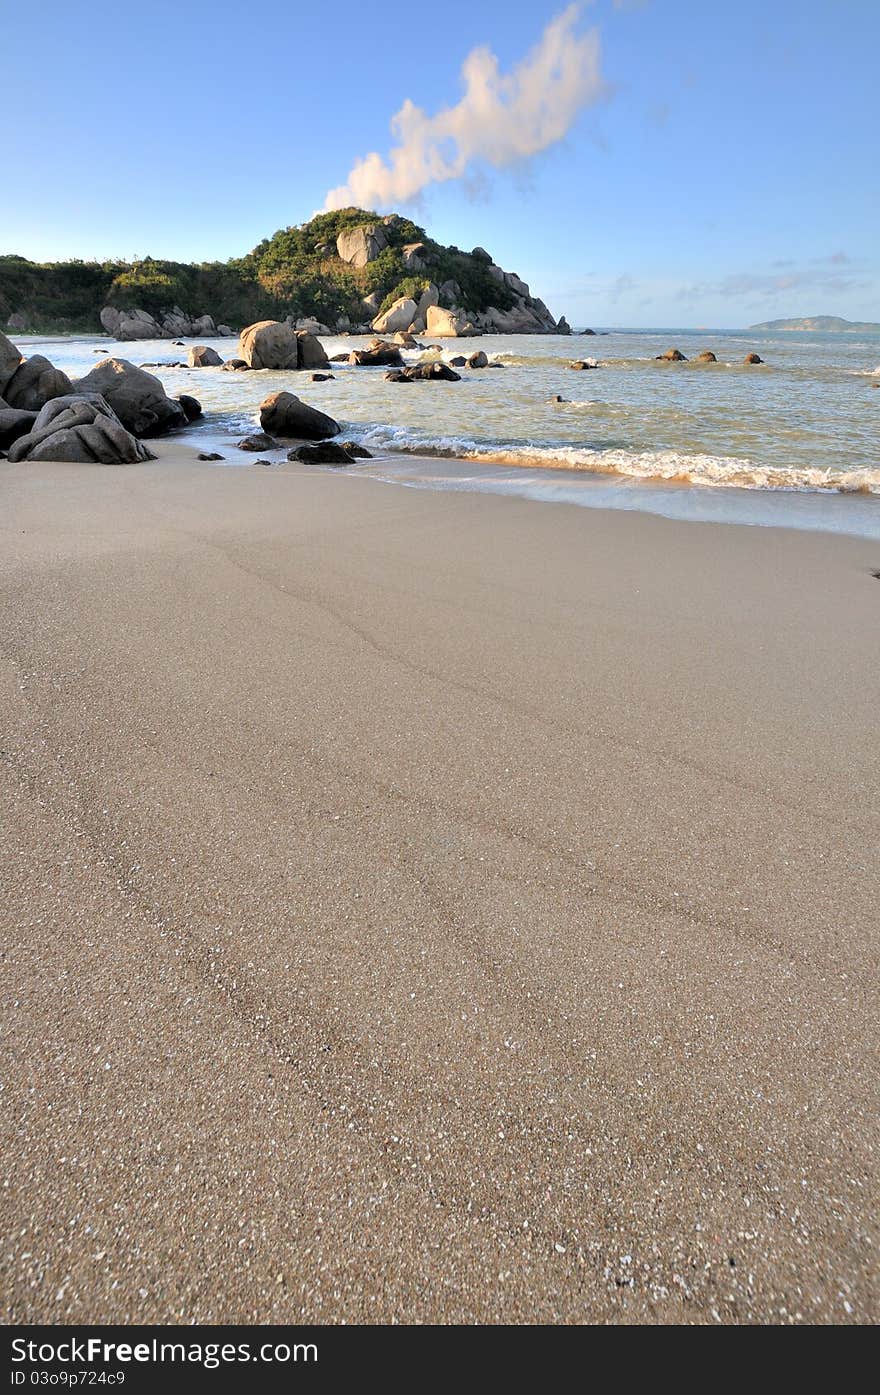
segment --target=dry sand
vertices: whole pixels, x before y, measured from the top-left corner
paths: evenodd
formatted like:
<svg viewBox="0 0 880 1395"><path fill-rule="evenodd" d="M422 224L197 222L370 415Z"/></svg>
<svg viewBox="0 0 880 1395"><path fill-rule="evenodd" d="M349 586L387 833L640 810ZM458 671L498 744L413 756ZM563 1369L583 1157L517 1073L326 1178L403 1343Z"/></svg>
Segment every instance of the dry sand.
<svg viewBox="0 0 880 1395"><path fill-rule="evenodd" d="M674 523L649 516L405 489L327 470L204 467L164 447L161 463L130 468L0 464L0 705L6 968L2 1287L9 1321L864 1322L879 1317L876 1253L878 812L878 545L859 540L777 530Z"/></svg>

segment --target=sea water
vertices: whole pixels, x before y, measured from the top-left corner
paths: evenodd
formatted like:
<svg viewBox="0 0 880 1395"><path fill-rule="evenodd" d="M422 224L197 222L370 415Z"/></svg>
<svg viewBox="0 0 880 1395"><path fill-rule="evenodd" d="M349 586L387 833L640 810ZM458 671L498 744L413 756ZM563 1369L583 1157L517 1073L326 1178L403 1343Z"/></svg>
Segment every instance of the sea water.
<svg viewBox="0 0 880 1395"><path fill-rule="evenodd" d="M164 340L119 344L104 337L20 337L22 352L41 352L75 378L108 354L151 365L171 396L187 392L202 402L204 417L181 435L188 443L223 454L225 464L253 465L253 457L237 450L235 442L258 426L260 400L284 388L339 420L345 438L367 446L376 458L351 467L352 472L411 487L499 492L587 506L637 508L681 518L717 519L827 529L880 538L880 335L672 330L615 331L589 336L495 336L442 342L444 358L480 349L503 368L461 369L461 382L386 383L383 370L332 363L333 381L314 383L309 372L231 372L167 367L187 351ZM340 336L322 340L329 356L364 346L364 338ZM225 358L236 356L236 340L206 340ZM669 363L655 357L671 346L680 349L689 362ZM575 371L568 364L590 356L598 368ZM695 356L710 348L718 363L698 363ZM755 367L742 362L751 351L766 361ZM420 353L403 351L405 362L417 362ZM279 463L287 452L267 453Z"/></svg>

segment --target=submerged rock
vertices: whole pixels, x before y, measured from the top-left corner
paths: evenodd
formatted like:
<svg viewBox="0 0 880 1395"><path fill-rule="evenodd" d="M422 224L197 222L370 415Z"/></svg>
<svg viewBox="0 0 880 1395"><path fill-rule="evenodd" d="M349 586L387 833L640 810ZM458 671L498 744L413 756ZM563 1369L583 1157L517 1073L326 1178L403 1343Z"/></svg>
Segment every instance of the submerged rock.
<svg viewBox="0 0 880 1395"><path fill-rule="evenodd" d="M256 452L277 449L280 444L265 432L251 434L237 443L239 449L248 452Z"/></svg>
<svg viewBox="0 0 880 1395"><path fill-rule="evenodd" d="M688 361L678 348L670 348L655 357L655 361L680 362Z"/></svg>
<svg viewBox="0 0 880 1395"><path fill-rule="evenodd" d="M373 341L365 350L353 350L348 357L348 362L355 366L403 366L404 362L399 347L393 344L378 339Z"/></svg>
<svg viewBox="0 0 880 1395"><path fill-rule="evenodd" d="M434 361L414 365L399 371L387 372L384 379L390 382L441 381L461 382L461 375L457 373L448 365L440 361Z"/></svg>
<svg viewBox="0 0 880 1395"><path fill-rule="evenodd" d="M716 363L717 361L716 355L711 351L706 350L701 352L695 359L696 362L711 363Z"/></svg>
<svg viewBox="0 0 880 1395"><path fill-rule="evenodd" d="M744 365L759 365L764 363L764 361L756 352L752 352L747 354L744 360Z"/></svg>
<svg viewBox="0 0 880 1395"><path fill-rule="evenodd" d="M569 363L569 368L578 371L583 371L597 369L599 365L597 360L593 358L586 358L588 359L576 360Z"/></svg>

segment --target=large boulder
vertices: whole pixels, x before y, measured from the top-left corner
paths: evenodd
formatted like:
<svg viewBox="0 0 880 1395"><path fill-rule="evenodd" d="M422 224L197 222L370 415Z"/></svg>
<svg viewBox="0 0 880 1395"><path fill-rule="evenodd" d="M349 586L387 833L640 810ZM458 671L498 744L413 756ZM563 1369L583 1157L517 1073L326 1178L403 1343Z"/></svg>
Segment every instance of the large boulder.
<svg viewBox="0 0 880 1395"><path fill-rule="evenodd" d="M193 368L213 366L218 367L223 365L223 359L211 346L199 345L190 348L188 352L188 365Z"/></svg>
<svg viewBox="0 0 880 1395"><path fill-rule="evenodd" d="M686 362L687 360L681 351L676 348L669 348L661 354L656 356L656 361L675 362Z"/></svg>
<svg viewBox="0 0 880 1395"><path fill-rule="evenodd" d="M191 328L191 333L196 336L203 335L206 337L215 337L217 334L217 328L212 316L205 314L192 321Z"/></svg>
<svg viewBox="0 0 880 1395"><path fill-rule="evenodd" d="M23 357L18 348L0 331L0 396L5 396L5 387L17 371L23 361Z"/></svg>
<svg viewBox="0 0 880 1395"><path fill-rule="evenodd" d="M698 354L695 361L699 363L717 363L717 358L714 352L706 350Z"/></svg>
<svg viewBox="0 0 880 1395"><path fill-rule="evenodd" d="M74 389L77 394L100 394L108 403L124 427L138 437L153 437L187 423L186 413L177 401L167 396L159 379L124 359L108 358L98 363L88 375L75 383Z"/></svg>
<svg viewBox="0 0 880 1395"><path fill-rule="evenodd" d="M755 352L750 352L744 359L744 365L760 365L764 363L764 360Z"/></svg>
<svg viewBox="0 0 880 1395"><path fill-rule="evenodd" d="M297 365L300 370L310 370L319 369L329 366L329 360L323 346L311 331L298 330L296 335L298 348L298 360Z"/></svg>
<svg viewBox="0 0 880 1395"><path fill-rule="evenodd" d="M372 341L366 350L353 350L348 357L349 363L355 366L389 366L398 367L403 366L404 361L401 355L399 347L393 344L378 339Z"/></svg>
<svg viewBox="0 0 880 1395"><path fill-rule="evenodd" d="M336 465L348 465L354 463L356 458L344 444L328 441L315 445L304 445L296 447L288 452L287 460L308 463Z"/></svg>
<svg viewBox="0 0 880 1395"><path fill-rule="evenodd" d="M29 433L32 429L37 416L37 412L10 408L0 403L0 448L7 449L20 437Z"/></svg>
<svg viewBox="0 0 880 1395"><path fill-rule="evenodd" d="M356 268L363 267L375 259L388 244L387 236L382 226L375 224L367 224L344 231L338 235L336 245L339 258Z"/></svg>
<svg viewBox="0 0 880 1395"><path fill-rule="evenodd" d="M155 458L145 446L127 431L103 397L98 394L60 396L45 404L37 416L31 431L17 440L8 454L10 461L55 461L112 464L137 463Z"/></svg>
<svg viewBox="0 0 880 1395"><path fill-rule="evenodd" d="M391 334L401 331L408 330L418 316L418 304L410 297L401 297L394 301L387 311L377 317L372 324L373 330L380 334Z"/></svg>
<svg viewBox="0 0 880 1395"><path fill-rule="evenodd" d="M295 329L289 324L271 320L266 320L249 325L241 331L239 341L239 356L253 369L297 369L299 358L298 338Z"/></svg>
<svg viewBox="0 0 880 1395"><path fill-rule="evenodd" d="M10 407L28 411L39 411L44 404L71 391L71 379L42 355L35 355L22 361L14 374L5 385L3 396Z"/></svg>
<svg viewBox="0 0 880 1395"><path fill-rule="evenodd" d="M405 245L402 249L402 258L404 265L408 270L415 271L424 269L433 258L425 242L417 242Z"/></svg>
<svg viewBox="0 0 880 1395"><path fill-rule="evenodd" d="M324 413L307 405L291 393L283 391L268 395L260 405L260 421L264 431L276 436L309 440L319 440L338 435L341 429L338 423Z"/></svg>
<svg viewBox="0 0 880 1395"><path fill-rule="evenodd" d="M429 336L439 338L470 337L480 332L470 321L463 310L449 309L436 305L428 307L426 315L426 331Z"/></svg>

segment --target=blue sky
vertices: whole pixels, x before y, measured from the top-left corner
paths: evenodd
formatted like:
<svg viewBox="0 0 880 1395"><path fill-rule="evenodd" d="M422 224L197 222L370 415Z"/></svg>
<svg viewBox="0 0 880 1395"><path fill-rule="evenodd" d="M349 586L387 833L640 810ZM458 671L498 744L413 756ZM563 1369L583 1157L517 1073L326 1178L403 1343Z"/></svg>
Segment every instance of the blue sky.
<svg viewBox="0 0 880 1395"><path fill-rule="evenodd" d="M440 240L468 248L479 243L575 324L733 327L785 315L834 314L880 321L880 158L877 93L880 17L879 0L737 0L595 0L571 20L571 42L596 29L600 80L563 119L565 134L536 153L514 161L474 123L475 153L462 177L431 184L403 208ZM137 7L95 0L85 9L50 0L40 7L38 36L31 7L0 0L5 130L0 248L38 259L149 255L187 260L221 259L244 252L277 228L307 219L371 150L388 159L391 119L408 98L429 117L462 98L461 66L471 50L488 44L503 74L521 63L565 4L446 0L442 6L375 7L340 0L334 5L153 0Z"/></svg>

